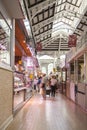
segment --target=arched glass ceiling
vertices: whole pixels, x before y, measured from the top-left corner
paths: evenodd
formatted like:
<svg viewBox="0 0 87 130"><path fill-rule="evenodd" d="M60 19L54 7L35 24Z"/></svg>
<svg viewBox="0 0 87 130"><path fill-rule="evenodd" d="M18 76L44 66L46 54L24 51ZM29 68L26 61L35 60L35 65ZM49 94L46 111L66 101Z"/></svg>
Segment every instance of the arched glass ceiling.
<svg viewBox="0 0 87 130"><path fill-rule="evenodd" d="M78 41L80 36L81 37L85 27L86 23L86 18L87 16L85 15L87 7L87 0L23 0L25 10L30 24L32 35L34 39L35 45L39 42L42 44L42 51L40 52L36 52L42 55L43 54L50 54L51 50L53 52L52 55L55 55L54 51L58 52L58 55L63 52L65 53L71 49L68 46L68 36L73 33L77 35L77 37ZM85 20L80 24L82 18L83 19ZM28 22L25 22L27 27L28 29L27 23ZM78 26L79 24L79 28Z"/></svg>
<svg viewBox="0 0 87 130"><path fill-rule="evenodd" d="M62 34L68 34L66 35L72 34L75 30L82 17L85 12L85 10L87 6L87 1L85 0L56 0L55 14L53 23L52 36L53 37L61 33Z"/></svg>

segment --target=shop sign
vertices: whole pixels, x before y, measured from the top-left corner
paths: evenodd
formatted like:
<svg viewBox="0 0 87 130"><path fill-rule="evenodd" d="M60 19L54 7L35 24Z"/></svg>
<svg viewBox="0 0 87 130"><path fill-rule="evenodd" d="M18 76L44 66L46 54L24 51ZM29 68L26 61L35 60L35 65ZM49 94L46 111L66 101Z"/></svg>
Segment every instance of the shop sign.
<svg viewBox="0 0 87 130"><path fill-rule="evenodd" d="M41 51L42 49L42 45L39 41L36 45L36 49L37 51Z"/></svg>
<svg viewBox="0 0 87 130"><path fill-rule="evenodd" d="M69 35L68 46L69 47L76 47L77 36L74 34L73 35Z"/></svg>

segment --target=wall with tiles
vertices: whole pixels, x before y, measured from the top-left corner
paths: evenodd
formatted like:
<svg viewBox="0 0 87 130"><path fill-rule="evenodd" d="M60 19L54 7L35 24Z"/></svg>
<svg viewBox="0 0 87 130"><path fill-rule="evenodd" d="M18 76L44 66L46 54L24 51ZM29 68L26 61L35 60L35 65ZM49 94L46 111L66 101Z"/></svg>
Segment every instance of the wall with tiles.
<svg viewBox="0 0 87 130"><path fill-rule="evenodd" d="M9 70L7 70L0 68L0 130L3 130L4 127L10 123L13 118L12 113L13 105L12 107L13 101L13 73Z"/></svg>

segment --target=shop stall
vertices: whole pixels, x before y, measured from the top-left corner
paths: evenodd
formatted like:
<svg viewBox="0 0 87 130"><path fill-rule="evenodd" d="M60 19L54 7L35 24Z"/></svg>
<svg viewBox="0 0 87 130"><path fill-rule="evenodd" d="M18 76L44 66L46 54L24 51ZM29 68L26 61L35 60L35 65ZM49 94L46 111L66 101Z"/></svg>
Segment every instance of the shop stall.
<svg viewBox="0 0 87 130"><path fill-rule="evenodd" d="M5 13L6 9L6 7L5 9L2 3L2 1L0 1L0 130L5 129L5 125L9 124L12 120L13 119L12 110L12 104L13 100L12 102L13 94L13 84L12 80L13 75L11 67L11 48L12 50L11 46L13 43L12 44L11 39L13 36L11 34L13 28L10 28L14 26L12 21L11 18L12 17L9 17L8 13Z"/></svg>
<svg viewBox="0 0 87 130"><path fill-rule="evenodd" d="M60 64L57 68L58 72L58 79L60 88L60 92L65 95L66 95L66 82L67 74L67 70L65 64L65 55L61 55L60 58Z"/></svg>
<svg viewBox="0 0 87 130"><path fill-rule="evenodd" d="M72 49L71 50L67 55L66 58L67 64L65 65L69 64L69 69L67 69L67 86L66 84L67 88L67 97L68 97L73 101L79 105L81 107L86 110L87 108L87 90L86 92L87 88L87 41L86 43L87 39L85 35L86 40L85 38L84 41L82 39L81 43L77 44L77 47Z"/></svg>
<svg viewBox="0 0 87 130"><path fill-rule="evenodd" d="M15 23L15 37L16 35L15 40L15 58L13 70L14 84L13 83L14 88L13 86L14 96L14 105L13 103L14 109L13 107L14 111L18 110L21 106L23 106L24 103L31 98L32 94L32 86L30 76L29 78L30 73L27 64L28 60L27 62L28 57L31 57L32 55L30 49L27 44L26 41L26 37L27 33L25 36L25 34L21 29L21 25L24 29L25 32L26 30L24 24L22 20L16 20Z"/></svg>
<svg viewBox="0 0 87 130"><path fill-rule="evenodd" d="M62 92L65 96L66 94L66 80L67 74L66 76L67 72L67 70L64 66L61 70L62 83L61 86L62 84Z"/></svg>
<svg viewBox="0 0 87 130"><path fill-rule="evenodd" d="M19 60L19 62L15 64L14 77L14 110L18 109L21 105L22 104L29 99L32 95L32 88L31 79L29 77L29 71L31 70L28 70L27 65L26 61L25 63L26 59L25 61L23 57L22 59L24 60L22 61L23 60Z"/></svg>

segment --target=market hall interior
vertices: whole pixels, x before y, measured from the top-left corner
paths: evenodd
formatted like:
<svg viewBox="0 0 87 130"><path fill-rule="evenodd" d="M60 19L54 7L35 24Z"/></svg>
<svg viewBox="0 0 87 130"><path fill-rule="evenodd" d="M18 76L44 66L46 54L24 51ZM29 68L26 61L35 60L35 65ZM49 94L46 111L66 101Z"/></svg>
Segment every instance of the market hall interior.
<svg viewBox="0 0 87 130"><path fill-rule="evenodd" d="M87 118L87 0L0 0L0 130L11 129L19 130L20 129L45 129L74 129L78 130L83 129L83 130L87 129L87 124L86 126ZM35 87L34 82L34 78L37 77L37 79L41 78L45 73L48 77L53 76L57 78L59 90L54 100L47 95L46 100L43 100L39 94L34 95L33 91ZM48 88L48 83L46 87Z"/></svg>

